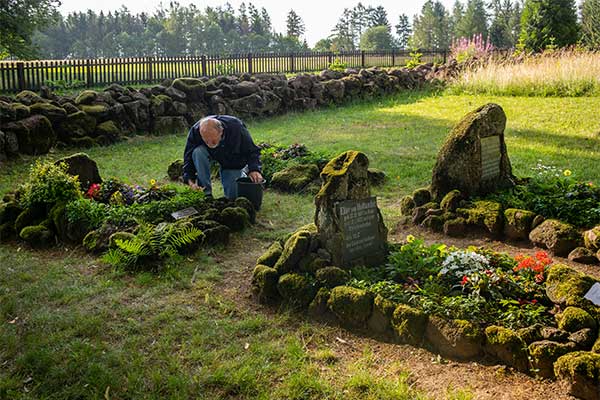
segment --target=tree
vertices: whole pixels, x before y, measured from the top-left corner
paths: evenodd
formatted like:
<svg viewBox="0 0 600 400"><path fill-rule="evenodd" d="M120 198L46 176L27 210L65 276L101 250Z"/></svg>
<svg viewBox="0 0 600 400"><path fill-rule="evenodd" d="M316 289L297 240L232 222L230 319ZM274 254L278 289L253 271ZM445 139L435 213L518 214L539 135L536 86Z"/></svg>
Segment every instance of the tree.
<svg viewBox="0 0 600 400"><path fill-rule="evenodd" d="M384 7L380 6L375 7L377 8L372 8L368 14L368 26L369 28L377 26L390 26L388 19L387 12Z"/></svg>
<svg viewBox="0 0 600 400"><path fill-rule="evenodd" d="M463 37L470 38L478 34L482 34L484 38L487 38L488 33L487 24L487 15L484 2L483 0L468 0L465 12L459 23L456 25L455 36L457 38Z"/></svg>
<svg viewBox="0 0 600 400"><path fill-rule="evenodd" d="M421 14L414 17L413 22L413 35L411 39L411 46L419 48L430 49L447 49L449 46L449 18L448 13L441 2L429 0L422 6Z"/></svg>
<svg viewBox="0 0 600 400"><path fill-rule="evenodd" d="M0 11L0 59L10 56L21 58L29 58L35 55L36 50L32 44L32 39L35 31L40 29L56 20L58 15L56 9L61 3L57 0L2 0Z"/></svg>
<svg viewBox="0 0 600 400"><path fill-rule="evenodd" d="M377 26L369 28L365 31L361 37L360 42L360 50L388 50L392 48L393 39L388 26Z"/></svg>
<svg viewBox="0 0 600 400"><path fill-rule="evenodd" d="M334 27L330 38L331 40L331 49L334 51L347 51L355 49L355 36L353 28L353 20L352 22L353 12L349 9L344 9L342 15Z"/></svg>
<svg viewBox="0 0 600 400"><path fill-rule="evenodd" d="M325 38L318 41L317 41L313 49L315 51L321 52L330 51L332 47L332 42L331 38Z"/></svg>
<svg viewBox="0 0 600 400"><path fill-rule="evenodd" d="M304 34L305 30L304 22L300 16L298 16L296 12L292 9L288 13L286 20L286 24L287 36L292 37L298 38Z"/></svg>
<svg viewBox="0 0 600 400"><path fill-rule="evenodd" d="M584 0L581 5L581 14L582 36L583 42L589 47L595 49L600 49L600 0Z"/></svg>
<svg viewBox="0 0 600 400"><path fill-rule="evenodd" d="M520 10L518 6L518 3L514 4L509 0L492 0L491 4L492 14L493 15L491 24L489 30L489 35L490 41L496 48L511 48L515 46L517 42L519 33L519 28Z"/></svg>
<svg viewBox="0 0 600 400"><path fill-rule="evenodd" d="M406 49L408 46L409 40L412 32L408 16L405 14L400 15L398 24L395 26L396 34L398 38L397 42L399 49Z"/></svg>
<svg viewBox="0 0 600 400"><path fill-rule="evenodd" d="M526 0L521 19L520 45L523 49L533 51L539 51L543 50L549 46L554 46L563 47L577 43L579 29L577 23L576 9L574 0Z"/></svg>
<svg viewBox="0 0 600 400"><path fill-rule="evenodd" d="M450 21L449 26L451 37L452 39L456 39L460 38L460 33L458 32L458 28L461 24L464 16L464 7L460 0L456 0L454 4L452 12L452 16L450 17Z"/></svg>

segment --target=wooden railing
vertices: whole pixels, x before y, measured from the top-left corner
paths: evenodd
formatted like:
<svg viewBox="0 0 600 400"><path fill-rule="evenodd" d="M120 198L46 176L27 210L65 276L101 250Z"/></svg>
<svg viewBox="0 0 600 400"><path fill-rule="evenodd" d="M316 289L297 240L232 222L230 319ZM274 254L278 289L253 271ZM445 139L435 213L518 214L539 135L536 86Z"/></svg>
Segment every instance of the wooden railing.
<svg viewBox="0 0 600 400"><path fill-rule="evenodd" d="M411 57L408 50L391 50L385 51L313 52L277 53L257 53L176 57L148 57L62 60L0 61L0 92L14 93L24 90L38 90L43 86L66 89L70 88L99 87L115 83L123 85L138 85L158 83L166 79L172 79L180 77L197 77L247 73L291 73L316 71L326 69L332 62L337 61L351 68L404 66ZM421 50L422 62L446 62L447 52L443 50Z"/></svg>

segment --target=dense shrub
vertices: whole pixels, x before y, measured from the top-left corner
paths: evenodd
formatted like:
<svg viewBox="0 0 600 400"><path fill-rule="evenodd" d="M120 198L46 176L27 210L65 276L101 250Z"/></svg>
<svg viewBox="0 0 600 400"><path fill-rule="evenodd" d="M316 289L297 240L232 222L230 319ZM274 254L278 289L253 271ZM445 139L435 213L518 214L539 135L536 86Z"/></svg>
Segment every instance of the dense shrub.
<svg viewBox="0 0 600 400"><path fill-rule="evenodd" d="M28 208L34 205L41 204L51 205L60 202L66 202L81 198L80 186L78 178L67 174L67 165L63 163L57 165L52 163L38 161L31 167L28 179L21 189L22 194L20 200L23 207Z"/></svg>

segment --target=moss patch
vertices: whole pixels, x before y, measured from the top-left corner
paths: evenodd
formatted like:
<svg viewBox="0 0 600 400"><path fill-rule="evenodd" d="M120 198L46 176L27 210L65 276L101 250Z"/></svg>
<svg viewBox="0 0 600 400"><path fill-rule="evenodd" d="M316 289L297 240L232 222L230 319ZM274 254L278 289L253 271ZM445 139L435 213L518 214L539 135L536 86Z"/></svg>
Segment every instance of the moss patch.
<svg viewBox="0 0 600 400"><path fill-rule="evenodd" d="M587 328L591 329L596 332L597 323L589 313L582 309L577 307L567 307L562 313L557 316L558 328L570 332L575 332Z"/></svg>
<svg viewBox="0 0 600 400"><path fill-rule="evenodd" d="M485 349L487 353L499 360L503 363L516 369L524 372L529 370L529 364L527 350L527 345L515 331L499 326L490 326L485 329Z"/></svg>
<svg viewBox="0 0 600 400"><path fill-rule="evenodd" d="M306 276L294 273L288 273L281 276L277 284L277 290L286 303L291 306L301 308L306 308L313 299L316 293L316 286L310 282Z"/></svg>
<svg viewBox="0 0 600 400"><path fill-rule="evenodd" d="M279 241L275 241L267 250L267 251L260 256L257 260L257 264L260 264L272 267L274 266L281 255L283 250L283 247Z"/></svg>
<svg viewBox="0 0 600 400"><path fill-rule="evenodd" d="M419 345L423 342L425 330L427 325L428 319L427 315L423 311L401 304L394 311L391 323L398 340L402 343L406 343L415 345Z"/></svg>
<svg viewBox="0 0 600 400"><path fill-rule="evenodd" d="M343 286L339 286L332 289L328 302L328 307L342 323L352 326L364 326L371 314L373 305L373 296L369 293L363 290L351 287Z"/></svg>
<svg viewBox="0 0 600 400"><path fill-rule="evenodd" d="M252 277L252 284L253 292L261 303L269 303L273 302L279 298L279 294L277 287L279 276L276 270L268 266L259 264L254 269Z"/></svg>
<svg viewBox="0 0 600 400"><path fill-rule="evenodd" d="M327 288L331 288L344 285L350 278L349 274L345 271L337 267L333 266L330 266L317 270L315 275L318 282Z"/></svg>

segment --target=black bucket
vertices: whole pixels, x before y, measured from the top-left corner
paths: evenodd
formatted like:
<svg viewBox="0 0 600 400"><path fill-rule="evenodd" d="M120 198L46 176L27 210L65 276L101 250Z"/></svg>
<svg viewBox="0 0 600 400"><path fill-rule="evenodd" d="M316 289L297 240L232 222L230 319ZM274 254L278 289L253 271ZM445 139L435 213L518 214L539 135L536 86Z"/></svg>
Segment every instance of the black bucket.
<svg viewBox="0 0 600 400"><path fill-rule="evenodd" d="M247 198L253 205L256 211L259 211L262 204L263 192L264 179L261 183L255 183L248 177L241 177L236 180L237 186L237 196Z"/></svg>

